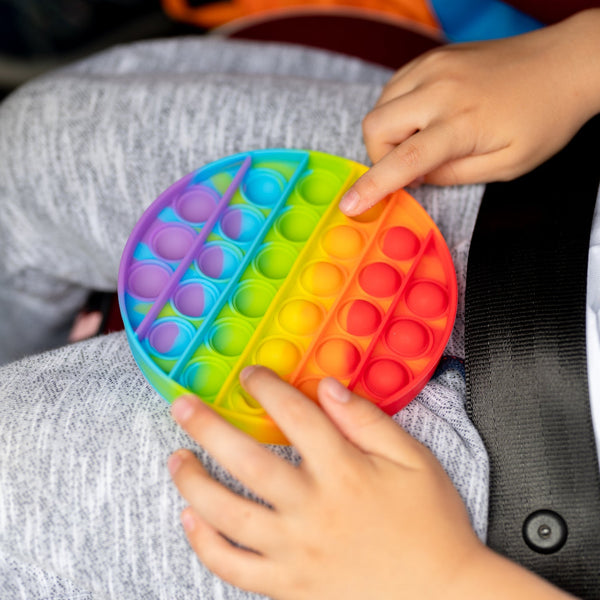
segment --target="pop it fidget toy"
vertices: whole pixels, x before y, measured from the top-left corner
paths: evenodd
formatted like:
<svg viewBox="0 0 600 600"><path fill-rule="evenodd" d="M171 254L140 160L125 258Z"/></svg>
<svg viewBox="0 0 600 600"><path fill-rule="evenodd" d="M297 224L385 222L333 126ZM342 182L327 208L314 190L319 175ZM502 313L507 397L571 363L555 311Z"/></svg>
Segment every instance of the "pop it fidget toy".
<svg viewBox="0 0 600 600"><path fill-rule="evenodd" d="M457 304L456 277L450 254L440 232L422 207L404 191L399 191L357 218L346 217L336 206L342 194L367 168L350 160L318 152L295 150L260 150L228 157L207 165L179 180L150 205L135 227L125 247L119 273L119 303L132 353L148 381L169 402L187 391L196 394L231 422L264 443L288 443L262 407L240 387L238 376L242 368L250 364L265 364L314 400L319 379L331 375L393 415L420 391L435 369L452 330Z"/></svg>

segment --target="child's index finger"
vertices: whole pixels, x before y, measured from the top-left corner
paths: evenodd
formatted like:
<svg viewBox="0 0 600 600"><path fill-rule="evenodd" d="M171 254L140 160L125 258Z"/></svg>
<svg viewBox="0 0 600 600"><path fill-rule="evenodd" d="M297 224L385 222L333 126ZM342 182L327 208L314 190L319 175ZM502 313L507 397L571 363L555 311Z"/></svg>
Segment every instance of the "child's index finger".
<svg viewBox="0 0 600 600"><path fill-rule="evenodd" d="M321 408L301 392L283 380L275 373L268 368L256 365L244 368L239 377L244 387L263 407L278 425L291 444L297 448L303 458L309 465L329 463L329 458L335 460L341 450L347 451L351 446Z"/></svg>

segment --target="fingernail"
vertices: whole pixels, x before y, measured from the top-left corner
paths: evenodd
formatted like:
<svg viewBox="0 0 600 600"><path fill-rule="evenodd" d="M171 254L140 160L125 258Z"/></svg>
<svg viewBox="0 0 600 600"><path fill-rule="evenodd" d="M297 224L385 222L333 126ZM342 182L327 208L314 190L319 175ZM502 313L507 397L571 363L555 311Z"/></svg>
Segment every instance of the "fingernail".
<svg viewBox="0 0 600 600"><path fill-rule="evenodd" d="M167 465L169 472L172 476L177 472L183 461L181 457L177 451L168 458Z"/></svg>
<svg viewBox="0 0 600 600"><path fill-rule="evenodd" d="M325 391L329 397L337 402L342 403L347 403L350 398L350 391L338 381L335 378L328 377L323 380L323 384L325 385Z"/></svg>
<svg viewBox="0 0 600 600"><path fill-rule="evenodd" d="M198 401L194 398L187 396L183 396L176 399L171 408L171 414L176 421L183 423L189 419L195 410Z"/></svg>
<svg viewBox="0 0 600 600"><path fill-rule="evenodd" d="M350 188L342 197L339 203L339 208L342 212L347 214L353 212L358 205L360 201L360 197L354 188Z"/></svg>
<svg viewBox="0 0 600 600"><path fill-rule="evenodd" d="M194 530L196 525L194 516L191 514L190 509L182 511L181 518L182 526L186 532L190 533Z"/></svg>
<svg viewBox="0 0 600 600"><path fill-rule="evenodd" d="M249 365L244 368L240 373L240 380L243 382L256 370L257 366L255 365Z"/></svg>

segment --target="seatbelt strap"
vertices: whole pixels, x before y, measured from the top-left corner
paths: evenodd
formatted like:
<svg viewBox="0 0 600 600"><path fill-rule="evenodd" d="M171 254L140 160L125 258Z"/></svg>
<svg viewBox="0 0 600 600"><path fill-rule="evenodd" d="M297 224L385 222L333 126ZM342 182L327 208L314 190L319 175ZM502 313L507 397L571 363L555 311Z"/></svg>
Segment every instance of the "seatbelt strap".
<svg viewBox="0 0 600 600"><path fill-rule="evenodd" d="M600 598L600 475L589 402L586 351L586 288L590 231L600 178L600 115L587 123L564 150L530 173L511 182L489 184L485 190L472 239L468 264L465 309L465 343L468 411L483 440L490 457L489 546L581 598Z"/></svg>

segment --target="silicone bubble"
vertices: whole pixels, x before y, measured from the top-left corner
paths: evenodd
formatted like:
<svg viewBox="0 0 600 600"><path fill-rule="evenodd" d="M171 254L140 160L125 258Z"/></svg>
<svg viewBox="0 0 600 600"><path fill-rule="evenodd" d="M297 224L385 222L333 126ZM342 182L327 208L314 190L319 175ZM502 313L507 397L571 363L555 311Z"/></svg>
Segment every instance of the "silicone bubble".
<svg viewBox="0 0 600 600"><path fill-rule="evenodd" d="M456 277L448 249L440 233L422 207L404 191L396 192L361 215L349 219L338 210L337 203L346 190L367 170L365 166L340 157L304 150L265 149L233 155L203 166L176 182L149 205L132 232L124 249L119 272L119 303L131 350L144 376L169 403L183 393L194 393L230 422L265 443L288 443L284 435L258 402L242 386L238 378L243 367L259 363L268 367L311 399L317 401L319 382L325 377L334 377L390 414L402 409L423 387L435 369L452 330L456 311Z"/></svg>
<svg viewBox="0 0 600 600"><path fill-rule="evenodd" d="M174 207L176 213L180 216L182 220L197 224L205 222L214 212L219 200L219 196L215 190L206 186L201 185L192 186L177 198Z"/></svg>
<svg viewBox="0 0 600 600"><path fill-rule="evenodd" d="M340 325L345 331L354 336L366 336L375 334L381 322L382 318L381 313L378 307L374 302L359 298L350 301L340 308L339 315Z"/></svg>
<svg viewBox="0 0 600 600"><path fill-rule="evenodd" d="M340 225L325 232L322 242L323 248L331 257L341 259L350 259L359 255L364 247L364 239L356 228L348 225Z"/></svg>
<svg viewBox="0 0 600 600"><path fill-rule="evenodd" d="M259 206L271 206L280 198L286 183L285 178L276 171L271 169L256 169L249 173L243 185L243 190L246 197L250 202Z"/></svg>

